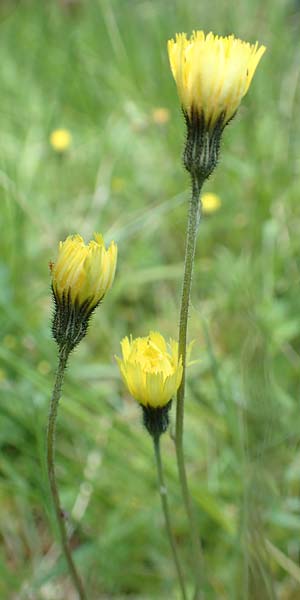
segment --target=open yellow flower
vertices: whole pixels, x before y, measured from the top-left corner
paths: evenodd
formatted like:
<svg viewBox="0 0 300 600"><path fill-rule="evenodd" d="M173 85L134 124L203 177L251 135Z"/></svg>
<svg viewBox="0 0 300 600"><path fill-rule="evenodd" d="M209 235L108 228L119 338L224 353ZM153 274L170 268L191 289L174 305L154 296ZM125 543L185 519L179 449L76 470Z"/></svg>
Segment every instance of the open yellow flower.
<svg viewBox="0 0 300 600"><path fill-rule="evenodd" d="M126 337L121 341L122 359L116 357L123 379L131 395L144 407L150 407L154 409L165 407L170 401L178 389L182 378L182 360L178 356L178 343L170 339L168 348L165 340L162 335L157 332L150 332L147 337L141 337L134 339Z"/></svg>
<svg viewBox="0 0 300 600"><path fill-rule="evenodd" d="M202 31L194 31L189 39L185 33L177 34L175 38L168 41L168 50L171 68L177 87L179 96L184 112L189 120L193 118L193 113L197 113L199 117L203 116L206 126L213 129L220 118L225 126L235 113L242 99L248 90L258 64L265 51L265 47L247 43L236 38L232 35L225 37L216 36L212 33L206 34Z"/></svg>
<svg viewBox="0 0 300 600"><path fill-rule="evenodd" d="M84 309L85 314L91 312L101 300L110 288L113 282L116 267L117 255L117 245L112 241L107 251L101 233L94 234L95 239L91 241L86 245L82 237L78 234L70 236L63 242L60 242L57 261L51 265L52 281L52 285L55 298L58 305L63 305L70 303L79 310Z"/></svg>

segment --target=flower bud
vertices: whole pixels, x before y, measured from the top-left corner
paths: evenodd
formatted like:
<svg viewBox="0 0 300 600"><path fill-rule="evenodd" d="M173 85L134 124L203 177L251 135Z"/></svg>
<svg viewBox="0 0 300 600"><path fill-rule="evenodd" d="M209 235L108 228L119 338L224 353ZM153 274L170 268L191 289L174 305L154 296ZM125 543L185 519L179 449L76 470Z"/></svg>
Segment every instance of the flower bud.
<svg viewBox="0 0 300 600"><path fill-rule="evenodd" d="M55 311L52 329L53 335L60 348L65 347L69 352L79 343L86 333L90 316L110 288L114 279L117 257L117 247L113 241L107 251L101 234L94 234L95 239L86 245L80 235L69 236L64 242L60 242L57 261L50 265L52 277L52 287L55 304Z"/></svg>

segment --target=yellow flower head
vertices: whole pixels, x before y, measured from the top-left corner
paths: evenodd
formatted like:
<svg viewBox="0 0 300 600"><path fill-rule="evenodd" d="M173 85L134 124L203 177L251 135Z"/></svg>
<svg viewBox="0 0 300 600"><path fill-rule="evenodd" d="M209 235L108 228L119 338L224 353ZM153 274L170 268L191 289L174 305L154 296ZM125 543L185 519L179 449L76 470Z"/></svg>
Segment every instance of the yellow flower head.
<svg viewBox="0 0 300 600"><path fill-rule="evenodd" d="M162 335L156 332L150 332L147 337L133 339L126 337L121 341L122 355L122 359L116 357L124 381L127 386L130 393L143 407L161 408L167 405L178 389L182 378L182 360L178 356L178 343L170 339L168 348Z"/></svg>
<svg viewBox="0 0 300 600"><path fill-rule="evenodd" d="M59 153L63 153L68 150L70 146L72 141L72 137L70 133L67 129L56 129L51 133L50 138L50 143L52 147L55 151Z"/></svg>
<svg viewBox="0 0 300 600"><path fill-rule="evenodd" d="M212 33L206 34L202 31L194 31L189 40L184 32L179 34L168 42L168 50L171 68L177 87L180 100L184 111L188 118L192 118L194 112L203 116L207 127L212 128L220 118L224 126L233 117L242 99L247 92L258 64L265 51L264 45L259 47L257 42L253 45L242 41L231 35L227 37L216 36Z"/></svg>
<svg viewBox="0 0 300 600"><path fill-rule="evenodd" d="M56 263L50 265L52 276L52 283L54 295L58 304L63 305L68 302L79 309L85 308L85 314L90 313L98 304L110 288L113 282L116 267L117 255L117 245L112 241L107 251L101 234L94 234L95 240L90 241L88 245L85 244L81 236L77 234L68 237L64 242L60 242L58 256Z"/></svg>
<svg viewBox="0 0 300 600"><path fill-rule="evenodd" d="M210 214L216 212L221 206L221 200L219 196L213 193L206 193L202 195L201 200L202 210L204 214Z"/></svg>

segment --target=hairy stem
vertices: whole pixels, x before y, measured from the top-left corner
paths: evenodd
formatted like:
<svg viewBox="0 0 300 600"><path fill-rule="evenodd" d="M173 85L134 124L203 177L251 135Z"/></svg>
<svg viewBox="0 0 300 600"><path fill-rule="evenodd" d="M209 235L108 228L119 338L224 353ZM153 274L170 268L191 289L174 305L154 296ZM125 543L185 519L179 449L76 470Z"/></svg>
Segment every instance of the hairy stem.
<svg viewBox="0 0 300 600"><path fill-rule="evenodd" d="M182 570L177 550L175 539L172 531L170 514L166 488L165 483L162 463L160 449L160 435L155 437L153 437L158 479L159 489L167 533L171 549L176 570L179 584L181 591L182 600L187 600L184 579Z"/></svg>
<svg viewBox="0 0 300 600"><path fill-rule="evenodd" d="M200 538L198 530L198 525L195 518L193 505L189 490L185 464L183 445L184 409L185 382L186 372L187 336L187 329L193 267L195 252L198 226L200 219L200 210L199 199L201 186L196 178L192 176L192 196L190 201L186 239L185 260L183 284L180 313L179 332L179 354L182 358L183 372L182 381L177 393L176 426L176 435L175 439L177 462L179 476L186 513L188 518L192 545L193 561L196 585L195 600L201 599L202 569L202 552Z"/></svg>
<svg viewBox="0 0 300 600"><path fill-rule="evenodd" d="M71 550L69 546L64 516L63 512L60 505L59 495L56 481L55 468L55 443L56 425L58 406L61 395L62 386L63 384L64 374L69 354L64 348L59 355L59 360L49 412L47 432L47 464L48 474L52 498L60 534L63 552L75 587L78 593L80 600L86 600L86 595L80 578L72 558Z"/></svg>

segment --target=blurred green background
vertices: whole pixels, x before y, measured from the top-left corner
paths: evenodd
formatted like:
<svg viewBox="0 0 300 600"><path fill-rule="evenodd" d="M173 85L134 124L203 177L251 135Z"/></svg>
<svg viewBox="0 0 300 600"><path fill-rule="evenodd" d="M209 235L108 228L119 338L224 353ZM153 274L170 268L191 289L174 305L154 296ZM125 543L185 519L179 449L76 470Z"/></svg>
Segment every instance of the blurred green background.
<svg viewBox="0 0 300 600"><path fill-rule="evenodd" d="M189 180L181 165L184 125L166 54L166 41L178 31L208 30L266 44L267 50L236 118L224 133L219 167L204 187L222 197L221 209L203 218L199 233L188 336L195 341L192 365L188 372L185 431L187 466L205 553L209 600L300 599L300 412L299 408L300 342L300 143L300 3L278 0L229 2L218 0L202 3L195 0L0 1L0 192L1 196L0 279L1 326L0 409L0 598L4 600L72 600L76 598L55 538L45 468L45 430L57 352L50 333L52 307L48 263L56 257L58 241L77 231L88 241L96 230L119 244L119 260L115 285L93 317L88 335L71 357L60 407L57 442L57 471L63 507L68 515L75 561L86 583L90 599L178 599L177 583L163 524L150 439L142 428L140 411L122 385L114 359L124 334L143 335L156 328L166 336L176 337L182 274ZM192 592L190 542L177 479L173 442L167 433L162 445L175 531L189 585ZM52 130L63 127L72 135L71 147L61 156L48 143Z"/></svg>

